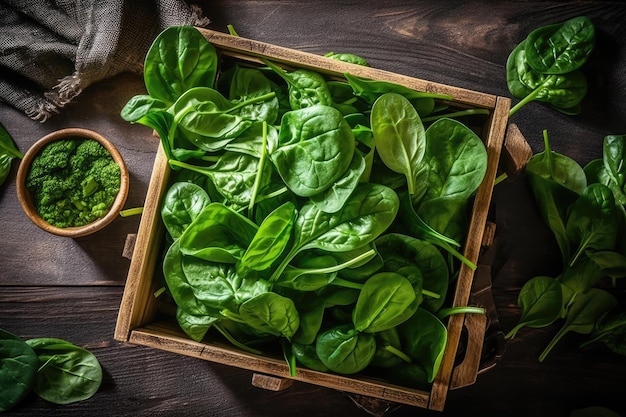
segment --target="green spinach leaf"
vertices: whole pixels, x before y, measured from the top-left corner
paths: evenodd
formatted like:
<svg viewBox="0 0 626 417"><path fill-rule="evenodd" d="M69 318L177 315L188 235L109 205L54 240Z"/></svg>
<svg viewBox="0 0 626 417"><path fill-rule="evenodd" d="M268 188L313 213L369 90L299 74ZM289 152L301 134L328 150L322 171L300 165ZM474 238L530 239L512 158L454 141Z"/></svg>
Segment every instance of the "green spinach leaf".
<svg viewBox="0 0 626 417"><path fill-rule="evenodd" d="M166 29L159 34L149 49L145 59L144 70L144 82L150 96L168 103L173 103L184 93L191 88L200 86L212 87L215 81L218 63L217 53L215 49L196 28L189 26L175 26Z"/></svg>

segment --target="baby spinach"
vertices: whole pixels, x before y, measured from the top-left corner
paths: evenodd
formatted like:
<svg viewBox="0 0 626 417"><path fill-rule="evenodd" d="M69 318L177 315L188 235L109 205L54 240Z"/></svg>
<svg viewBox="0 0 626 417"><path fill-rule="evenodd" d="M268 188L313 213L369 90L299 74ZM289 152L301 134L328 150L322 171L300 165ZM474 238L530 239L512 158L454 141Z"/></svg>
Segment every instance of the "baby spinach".
<svg viewBox="0 0 626 417"><path fill-rule="evenodd" d="M0 330L0 411L5 411L12 408L24 399L31 390L36 378L39 362L36 354L30 346L16 336L4 331Z"/></svg>
<svg viewBox="0 0 626 417"><path fill-rule="evenodd" d="M373 334L369 333L362 333L358 331L350 324L344 324L325 331L319 334L316 341L316 353L322 363L330 370L342 374L353 374L361 371L367 367L372 360L376 352L376 342Z"/></svg>
<svg viewBox="0 0 626 417"><path fill-rule="evenodd" d="M609 188L601 184L589 184L579 198L570 206L566 226L566 232L573 253L569 265L573 266L583 253L590 250L605 250L612 249L616 243L618 227L617 211L613 194Z"/></svg>
<svg viewBox="0 0 626 417"><path fill-rule="evenodd" d="M241 258L240 264L247 268L261 271L270 267L280 256L289 242L296 214L295 204L288 202L279 207L268 215L262 222L249 245Z"/></svg>
<svg viewBox="0 0 626 417"><path fill-rule="evenodd" d="M185 230L180 237L180 250L182 254L192 256L211 261L229 263L235 263L241 258L252 241L258 229L257 225L238 213L220 203L211 203L203 210Z"/></svg>
<svg viewBox="0 0 626 417"><path fill-rule="evenodd" d="M565 114L576 114L580 112L580 104L587 91L587 82L580 69L587 61L594 47L595 31L592 21L585 16L579 16L561 23L544 26L536 29L514 48L506 61L507 83L509 90L514 97L522 99L509 111L509 118L528 102L535 100L546 102Z"/></svg>
<svg viewBox="0 0 626 417"><path fill-rule="evenodd" d="M4 183L10 174L12 159L23 159L23 154L16 148L12 138L8 132L2 124L0 124L0 186Z"/></svg>
<svg viewBox="0 0 626 417"><path fill-rule="evenodd" d="M296 110L317 105L332 106L334 103L329 89L324 78L319 73L304 69L298 69L289 73L277 65L266 59L261 60L284 80L288 86L290 106L292 110Z"/></svg>
<svg viewBox="0 0 626 417"><path fill-rule="evenodd" d="M38 354L39 368L33 389L39 396L48 401L57 404L68 404L84 400L93 396L100 387L103 375L101 366L95 355L87 350L61 339L49 338L28 339L26 343Z"/></svg>
<svg viewBox="0 0 626 417"><path fill-rule="evenodd" d="M62 339L52 338L38 338L23 340L15 335L4 330L0 329L0 411L5 411L14 407L33 390L42 399L55 404L69 404L90 398L99 390L102 380L102 368L97 358L89 351Z"/></svg>
<svg viewBox="0 0 626 417"><path fill-rule="evenodd" d="M528 35L526 51L529 63L535 70L549 74L561 74L573 71L581 67L586 61L593 50L595 38L595 30L592 22L587 16L579 16L558 24L545 26L534 30Z"/></svg>
<svg viewBox="0 0 626 417"><path fill-rule="evenodd" d="M538 360L542 362L558 342L565 334L571 331L581 334L590 334L594 328L595 322L604 314L614 308L617 304L616 298L606 291L596 288L592 288L586 293L577 295L567 314L565 323L540 355Z"/></svg>
<svg viewBox="0 0 626 417"><path fill-rule="evenodd" d="M620 174L623 152L621 136L607 136L604 143L603 158L592 161L584 169L574 160L550 150L547 134L544 130L545 151L533 156L527 165L526 172L532 191L546 225L550 228L561 251L564 268L556 278L536 277L527 282L520 293L518 303L522 309L522 315L517 326L512 329L506 337L512 338L521 327L542 327L563 319L565 324L541 354L540 361L544 359L564 335L571 331L587 334L598 325L600 318L617 303L611 293L597 287L603 279L616 280L626 275L626 258L623 254L624 242L624 207L620 199Z"/></svg>
<svg viewBox="0 0 626 417"><path fill-rule="evenodd" d="M289 339L294 335L299 327L300 321L299 314L292 300L273 292L265 292L248 299L242 303L239 309L239 314L246 324L262 332L278 336L283 336Z"/></svg>
<svg viewBox="0 0 626 417"><path fill-rule="evenodd" d="M210 198L204 189L198 185L190 182L176 182L169 187L161 205L161 216L164 224L168 232L172 238L176 239L181 236L184 231L203 210L210 202Z"/></svg>
<svg viewBox="0 0 626 417"><path fill-rule="evenodd" d="M506 338L509 339L514 337L521 328L526 327L530 327L535 328L548 326L560 317L563 301L561 285L558 280L545 276L537 276L526 282L523 286L518 296L518 304L522 310L522 314L517 325L507 333Z"/></svg>
<svg viewBox="0 0 626 417"><path fill-rule="evenodd" d="M425 180L419 178L425 174L426 166L422 162L426 147L426 137L424 127L416 110L404 96L396 93L387 93L382 95L374 102L371 112L371 124L377 152L384 163L392 170L402 174L406 177L409 195L417 194L417 189L419 182L422 192L418 193L420 197L426 190L422 184L427 184Z"/></svg>
<svg viewBox="0 0 626 417"><path fill-rule="evenodd" d="M614 308L603 315L596 322L590 336L590 340L582 344L581 348L596 342L604 344L610 350L616 353L626 356L626 310L618 308Z"/></svg>
<svg viewBox="0 0 626 417"><path fill-rule="evenodd" d="M376 333L393 328L405 321L412 316L418 306L416 302L416 294L410 281L400 274L393 272L383 272L374 275L365 282L357 300L353 314L353 323L356 330L361 332Z"/></svg>
<svg viewBox="0 0 626 417"><path fill-rule="evenodd" d="M441 364L447 342L447 332L446 328L440 320L433 314L423 309L418 308L414 315L408 320L399 326L400 337L404 340L404 350L411 358L418 365L425 371L426 378L429 383L433 381Z"/></svg>
<svg viewBox="0 0 626 417"><path fill-rule="evenodd" d="M308 197L325 191L346 172L351 163L355 149L354 137L351 129L338 110L328 106L315 105L286 113L282 119L277 146L270 154L270 159L290 190L299 196Z"/></svg>
<svg viewBox="0 0 626 417"><path fill-rule="evenodd" d="M213 86L218 66L217 55L214 46L206 40L198 30L190 26L175 26L166 29L158 35L149 49L145 59L144 70L144 79L146 87L150 96L168 103L173 103L181 95L191 88L201 86L209 87Z"/></svg>

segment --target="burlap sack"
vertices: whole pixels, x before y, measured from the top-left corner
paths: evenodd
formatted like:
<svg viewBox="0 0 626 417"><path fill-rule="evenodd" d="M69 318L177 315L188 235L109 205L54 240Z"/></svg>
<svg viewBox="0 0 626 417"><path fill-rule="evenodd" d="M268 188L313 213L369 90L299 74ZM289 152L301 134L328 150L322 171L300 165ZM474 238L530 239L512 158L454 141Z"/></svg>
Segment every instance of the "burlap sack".
<svg viewBox="0 0 626 417"><path fill-rule="evenodd" d="M123 72L141 72L145 55L154 38L166 27L180 25L206 26L209 22L197 6L189 6L181 0L0 0L0 99L25 113L33 119L43 122L66 105L92 83Z"/></svg>

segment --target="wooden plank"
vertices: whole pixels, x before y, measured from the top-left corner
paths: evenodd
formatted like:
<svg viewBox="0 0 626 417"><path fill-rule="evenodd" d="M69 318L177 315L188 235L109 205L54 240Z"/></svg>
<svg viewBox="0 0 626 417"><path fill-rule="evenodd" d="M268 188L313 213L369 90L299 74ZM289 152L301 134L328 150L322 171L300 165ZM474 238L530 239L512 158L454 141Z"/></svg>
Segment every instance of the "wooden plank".
<svg viewBox="0 0 626 417"><path fill-rule="evenodd" d="M415 78L371 67L366 67L328 58L318 55L287 48L241 37L237 37L221 32L206 29L198 28L205 38L215 45L231 53L231 55L242 59L248 59L263 56L279 63L292 65L296 62L298 67L314 70L324 74L337 76L347 72L353 75L367 78L392 82L423 92L449 95L453 97L455 102L473 106L494 109L497 96L479 92Z"/></svg>
<svg viewBox="0 0 626 417"><path fill-rule="evenodd" d="M477 265L477 263L489 210L489 205L493 191L493 186L499 166L499 160L508 121L508 114L510 107L510 98L499 98L496 107L487 127L488 137L486 145L489 163L483 182L479 188L476 195L464 253L465 257ZM450 317L448 324L448 340L439 373L434 382L429 408L436 410L443 410L450 382L457 350L464 322L464 314L455 314ZM473 277L473 271L466 264L462 264L457 282L453 303L455 307L467 305L469 299Z"/></svg>
<svg viewBox="0 0 626 417"><path fill-rule="evenodd" d="M121 302L115 329L114 336L117 340L127 341L132 329L148 321L153 317L156 310L156 299L152 294L154 290L153 278L158 258L158 250L162 245L163 227L159 217L161 196L166 192L166 186L169 175L168 162L161 145L159 145L153 167L153 178L159 179L150 181L147 193L142 216L135 242L124 293Z"/></svg>

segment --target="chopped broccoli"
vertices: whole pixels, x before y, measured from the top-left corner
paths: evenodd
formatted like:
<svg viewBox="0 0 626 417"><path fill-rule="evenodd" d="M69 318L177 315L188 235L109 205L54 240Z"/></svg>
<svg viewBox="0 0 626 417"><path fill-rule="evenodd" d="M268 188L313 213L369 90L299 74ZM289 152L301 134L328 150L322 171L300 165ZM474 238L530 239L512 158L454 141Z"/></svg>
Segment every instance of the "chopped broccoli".
<svg viewBox="0 0 626 417"><path fill-rule="evenodd" d="M44 220L58 227L79 226L90 223L105 215L113 203L120 189L120 169L106 149L99 143L92 140L68 139L51 143L34 159L27 177L27 185L39 214Z"/></svg>

